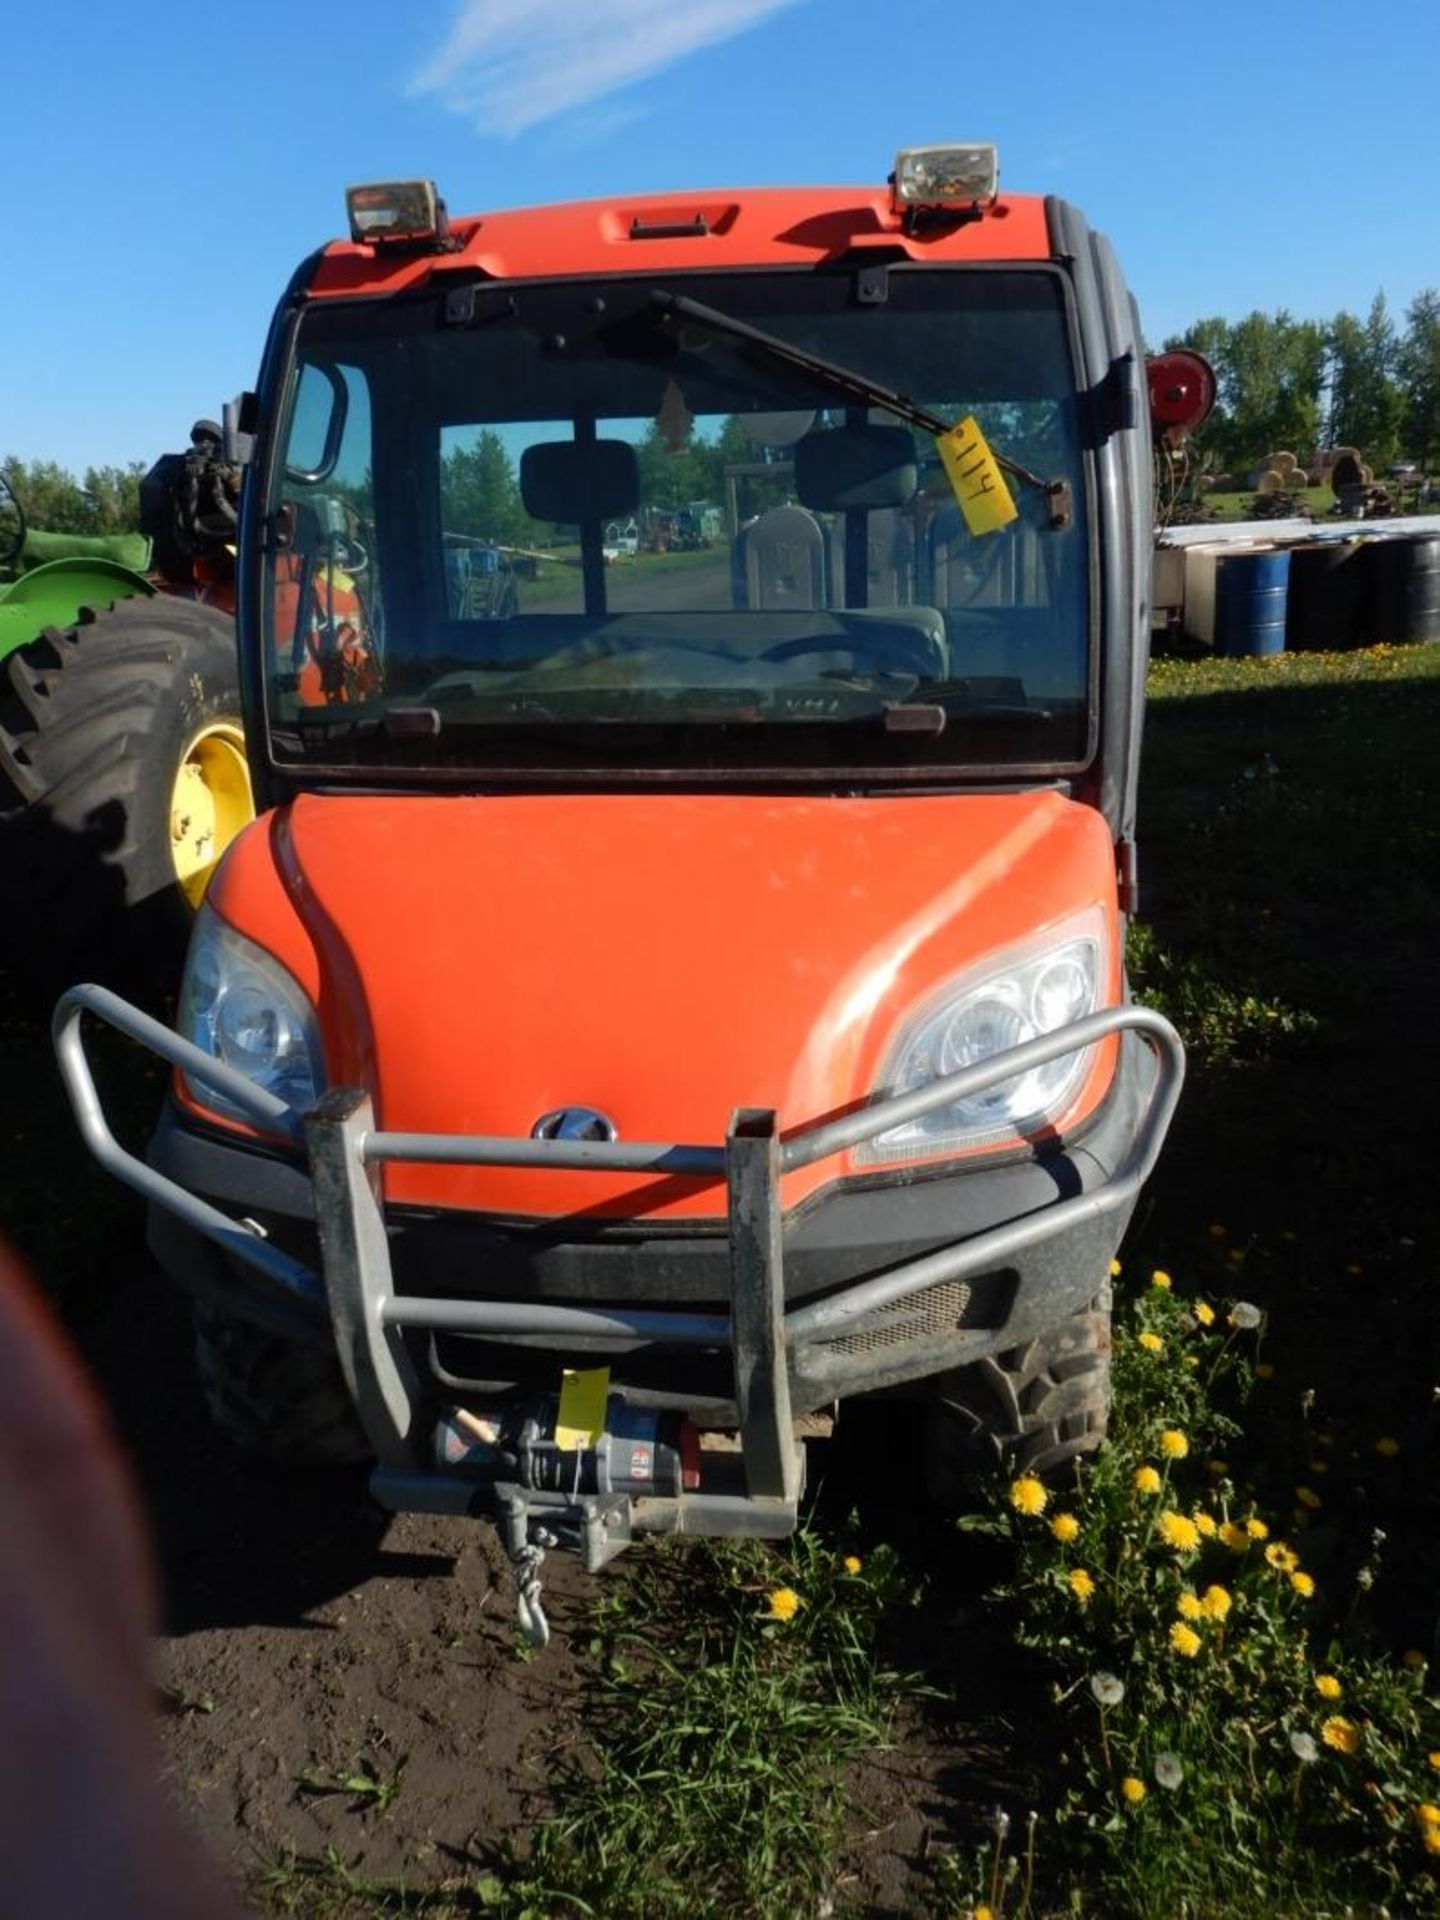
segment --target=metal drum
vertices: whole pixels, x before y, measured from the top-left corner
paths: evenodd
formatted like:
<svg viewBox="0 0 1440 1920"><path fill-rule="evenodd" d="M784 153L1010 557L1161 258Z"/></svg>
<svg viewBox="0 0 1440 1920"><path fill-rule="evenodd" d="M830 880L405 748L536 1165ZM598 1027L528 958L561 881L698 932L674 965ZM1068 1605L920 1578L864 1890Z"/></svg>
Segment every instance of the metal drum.
<svg viewBox="0 0 1440 1920"><path fill-rule="evenodd" d="M1440 639L1440 534L1419 534L1375 541L1371 551L1370 637L1374 642L1415 643Z"/></svg>
<svg viewBox="0 0 1440 1920"><path fill-rule="evenodd" d="M1285 649L1287 595L1291 555L1288 550L1262 550L1223 557L1219 563L1215 640L1218 653L1229 656L1268 655L1282 653Z"/></svg>
<svg viewBox="0 0 1440 1920"><path fill-rule="evenodd" d="M1291 550L1285 633L1286 648L1292 651L1335 651L1352 649L1366 643L1370 575L1366 544L1356 540L1329 540L1299 545Z"/></svg>

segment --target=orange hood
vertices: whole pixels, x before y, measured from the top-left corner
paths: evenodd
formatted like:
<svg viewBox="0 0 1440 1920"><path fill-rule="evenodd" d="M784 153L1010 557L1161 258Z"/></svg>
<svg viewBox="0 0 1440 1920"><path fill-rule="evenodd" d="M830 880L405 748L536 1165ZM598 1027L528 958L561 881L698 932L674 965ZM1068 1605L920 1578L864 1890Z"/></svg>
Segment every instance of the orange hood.
<svg viewBox="0 0 1440 1920"><path fill-rule="evenodd" d="M219 913L288 966L317 1006L331 1081L370 1088L381 1126L393 1130L527 1136L542 1113L570 1105L599 1109L628 1141L719 1145L736 1107L774 1107L787 1131L865 1100L896 1030L920 1001L969 964L1097 903L1115 925L1114 862L1106 826L1093 809L1047 793L870 799L717 795L303 797L238 840L209 895ZM672 1178L396 1165L386 1169L389 1200L511 1214L712 1217L725 1211L723 1183ZM839 1160L786 1177L786 1206L848 1170ZM1096 1072L1080 1101L1097 1099Z"/></svg>

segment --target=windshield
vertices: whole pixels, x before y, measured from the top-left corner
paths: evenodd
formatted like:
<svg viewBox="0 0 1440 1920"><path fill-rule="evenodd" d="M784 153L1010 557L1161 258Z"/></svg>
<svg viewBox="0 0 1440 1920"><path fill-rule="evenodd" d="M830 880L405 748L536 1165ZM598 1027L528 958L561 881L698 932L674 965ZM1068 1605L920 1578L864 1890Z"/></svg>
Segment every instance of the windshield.
<svg viewBox="0 0 1440 1920"><path fill-rule="evenodd" d="M1046 271L876 268L462 286L399 301L314 304L300 320L267 516L265 605L271 754L279 765L463 776L805 774L1058 771L1083 765L1091 749L1090 568L1081 426L1061 280ZM1000 461L1015 511L994 530L977 530L932 428L972 419Z"/></svg>

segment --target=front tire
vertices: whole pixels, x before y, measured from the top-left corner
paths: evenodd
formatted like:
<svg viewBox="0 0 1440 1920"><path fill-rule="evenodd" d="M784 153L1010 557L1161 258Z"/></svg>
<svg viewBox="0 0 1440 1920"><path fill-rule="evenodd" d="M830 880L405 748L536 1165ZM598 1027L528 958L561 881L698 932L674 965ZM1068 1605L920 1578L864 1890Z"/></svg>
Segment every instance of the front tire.
<svg viewBox="0 0 1440 1920"><path fill-rule="evenodd" d="M371 1450L353 1408L335 1354L326 1347L301 1345L207 1303L196 1302L193 1315L195 1361L202 1394L213 1423L240 1452L276 1465L322 1468L352 1464L371 1458Z"/></svg>
<svg viewBox="0 0 1440 1920"><path fill-rule="evenodd" d="M1052 1478L1097 1449L1105 1438L1111 1401L1111 1289L1107 1280L1091 1304L1028 1341L937 1378L928 1422L927 1475L932 1494L946 1506L956 1506L980 1475L995 1468Z"/></svg>

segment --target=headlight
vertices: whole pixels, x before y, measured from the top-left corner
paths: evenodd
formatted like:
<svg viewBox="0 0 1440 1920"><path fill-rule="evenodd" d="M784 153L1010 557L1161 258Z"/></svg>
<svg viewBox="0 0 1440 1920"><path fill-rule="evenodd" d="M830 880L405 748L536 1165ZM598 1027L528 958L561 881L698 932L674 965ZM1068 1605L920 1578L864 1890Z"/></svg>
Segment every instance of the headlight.
<svg viewBox="0 0 1440 1920"><path fill-rule="evenodd" d="M1013 950L950 982L943 994L908 1023L883 1067L878 1098L910 1091L1060 1028L1096 1010L1107 949L1104 917L1096 910L1050 932L1043 946ZM1015 1144L1054 1123L1078 1089L1089 1050L1078 1050L876 1137L856 1150L856 1160L871 1163L932 1156L940 1152Z"/></svg>
<svg viewBox="0 0 1440 1920"><path fill-rule="evenodd" d="M181 1035L302 1113L313 1106L326 1077L312 1008L297 982L275 959L229 927L209 907L202 907L194 928L179 999L177 1026ZM196 1084L193 1096L209 1109L254 1125L253 1120L219 1092Z"/></svg>

